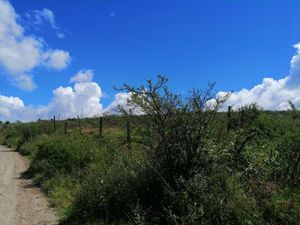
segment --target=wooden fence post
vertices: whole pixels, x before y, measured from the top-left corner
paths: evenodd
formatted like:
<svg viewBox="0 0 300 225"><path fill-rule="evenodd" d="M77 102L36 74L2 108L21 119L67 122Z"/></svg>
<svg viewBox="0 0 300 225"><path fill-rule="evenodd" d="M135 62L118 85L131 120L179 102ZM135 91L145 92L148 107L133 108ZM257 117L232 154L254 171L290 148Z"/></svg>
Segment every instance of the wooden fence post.
<svg viewBox="0 0 300 225"><path fill-rule="evenodd" d="M56 119L54 114L53 119L53 123L54 133L56 133Z"/></svg>
<svg viewBox="0 0 300 225"><path fill-rule="evenodd" d="M131 123L129 119L127 121L127 141L128 149L131 149Z"/></svg>
<svg viewBox="0 0 300 225"><path fill-rule="evenodd" d="M65 121L64 126L64 134L67 135L67 121Z"/></svg>
<svg viewBox="0 0 300 225"><path fill-rule="evenodd" d="M78 116L77 115L79 125L80 133L81 134L82 134L82 130L80 117Z"/></svg>
<svg viewBox="0 0 300 225"><path fill-rule="evenodd" d="M100 117L99 122L99 133L101 137L103 133L103 117Z"/></svg>
<svg viewBox="0 0 300 225"><path fill-rule="evenodd" d="M227 130L228 132L231 128L231 120L230 122L231 118L231 112L232 106L228 106L227 119Z"/></svg>

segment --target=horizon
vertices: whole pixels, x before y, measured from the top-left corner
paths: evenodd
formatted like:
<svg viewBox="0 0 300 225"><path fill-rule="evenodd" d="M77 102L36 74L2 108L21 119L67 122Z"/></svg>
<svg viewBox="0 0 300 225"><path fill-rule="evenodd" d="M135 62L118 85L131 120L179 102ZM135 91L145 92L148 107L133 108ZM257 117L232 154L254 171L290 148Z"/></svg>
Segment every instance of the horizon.
<svg viewBox="0 0 300 225"><path fill-rule="evenodd" d="M86 117L98 115L119 105L126 105L129 94L117 92L112 86L121 86L126 83L136 86L144 84L147 79L155 78L158 74L168 76L170 89L177 93L185 94L193 88L205 88L209 82L216 82L216 90L217 96L233 91L225 106L231 105L235 108L255 102L266 110L285 110L289 108L289 100L299 109L300 102L300 29L296 29L300 19L296 11L300 6L300 2L288 1L260 1L238 2L221 0L209 1L198 1L192 0L187 3L179 1L108 1L86 2L78 1L67 4L49 0L37 1L0 0L0 121L30 121L60 115L65 118L83 114Z"/></svg>

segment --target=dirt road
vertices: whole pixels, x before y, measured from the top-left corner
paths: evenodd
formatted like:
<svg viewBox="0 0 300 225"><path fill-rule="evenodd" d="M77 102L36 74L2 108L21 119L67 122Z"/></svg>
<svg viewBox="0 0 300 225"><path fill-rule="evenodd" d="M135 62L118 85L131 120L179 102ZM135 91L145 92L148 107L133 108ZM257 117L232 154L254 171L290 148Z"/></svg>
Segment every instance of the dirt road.
<svg viewBox="0 0 300 225"><path fill-rule="evenodd" d="M21 177L22 173L26 171L28 167L28 163L16 152L3 146L0 146L0 225L58 225L58 219L54 209L50 207L46 199L38 188L33 186L31 181Z"/></svg>

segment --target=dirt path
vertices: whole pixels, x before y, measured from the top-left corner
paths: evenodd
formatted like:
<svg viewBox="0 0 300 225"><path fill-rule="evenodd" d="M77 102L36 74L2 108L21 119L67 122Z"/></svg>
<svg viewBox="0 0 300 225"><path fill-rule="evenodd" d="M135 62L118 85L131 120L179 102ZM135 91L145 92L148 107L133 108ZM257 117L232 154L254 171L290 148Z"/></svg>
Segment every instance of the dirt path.
<svg viewBox="0 0 300 225"><path fill-rule="evenodd" d="M27 179L21 178L22 173L26 171L28 167L28 163L16 152L3 146L0 146L0 225L58 225L58 219L53 208L50 207L48 202L39 189L33 186L31 181Z"/></svg>

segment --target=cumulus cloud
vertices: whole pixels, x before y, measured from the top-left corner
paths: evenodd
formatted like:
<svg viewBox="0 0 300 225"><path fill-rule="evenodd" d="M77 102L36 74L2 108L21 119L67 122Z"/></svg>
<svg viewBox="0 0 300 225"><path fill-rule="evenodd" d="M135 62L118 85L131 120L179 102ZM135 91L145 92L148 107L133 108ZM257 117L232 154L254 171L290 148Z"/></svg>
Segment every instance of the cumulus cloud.
<svg viewBox="0 0 300 225"><path fill-rule="evenodd" d="M36 107L29 105L31 106L24 106L23 102L20 98L16 97L5 97L7 96L0 95L0 121L12 121L10 122L21 121L26 122L38 120L36 119L41 118L49 119L46 114L48 111L47 107L41 106Z"/></svg>
<svg viewBox="0 0 300 225"><path fill-rule="evenodd" d="M122 93L118 93L115 95L115 99L111 103L105 110L106 113L109 114L113 114L118 113L118 109L121 107L126 110L129 110L130 108L128 101L129 101L131 97L131 93L125 93L120 92Z"/></svg>
<svg viewBox="0 0 300 225"><path fill-rule="evenodd" d="M300 43L298 43L293 46L296 50L296 54L292 57L290 64L290 71L287 82L287 85L291 87L296 87L300 85Z"/></svg>
<svg viewBox="0 0 300 225"><path fill-rule="evenodd" d="M61 50L56 50L52 51L49 51L44 54L45 61L45 65L50 68L53 68L59 70L63 69L69 64L70 60L70 56L68 52Z"/></svg>
<svg viewBox="0 0 300 225"><path fill-rule="evenodd" d="M14 10L8 1L0 0L0 65L6 69L10 73L15 74L23 72L30 70L37 64L39 60L40 50L42 46L41 42L31 37L23 36L23 29L16 21L17 16Z"/></svg>
<svg viewBox="0 0 300 225"><path fill-rule="evenodd" d="M53 91L53 98L51 102L48 106L49 114L57 115L61 115L65 118L80 116L86 117L90 117L102 114L103 112L103 107L101 103L100 105L100 100L102 96L102 92L100 87L97 83L93 82L87 82L83 83L77 83L72 87L60 87Z"/></svg>
<svg viewBox="0 0 300 225"><path fill-rule="evenodd" d="M289 106L288 102L291 101L298 108L300 108L300 43L293 46L296 50L296 54L292 58L290 64L290 71L288 75L282 79L276 80L272 78L264 78L261 84L256 85L251 89L244 89L231 93L229 98L223 107L231 106L235 109L248 104L256 103L264 109L267 110L287 110ZM224 96L230 92L220 92L216 95L219 97Z"/></svg>
<svg viewBox="0 0 300 225"><path fill-rule="evenodd" d="M9 118L12 116L11 113L20 109L24 108L24 104L22 100L20 98L16 97L9 97L1 95L0 96L0 114L2 117L3 118Z"/></svg>
<svg viewBox="0 0 300 225"><path fill-rule="evenodd" d="M65 119L68 118L73 118L78 116L83 117L89 117L98 116L104 114L114 114L118 113L118 107L122 107L126 110L132 109L135 113L139 113L133 107L128 104L128 101L131 97L131 93L116 93L115 98L107 108L104 108L100 101L103 96L101 88L97 83L92 81L93 74L92 70L80 70L71 80L74 85L65 87L59 87L53 91L53 95L51 100L47 105L41 106L25 106L22 100L17 97L7 97L3 95L0 95L0 121L24 121L22 122L33 121L39 119L47 119L52 118L54 114L59 118Z"/></svg>
<svg viewBox="0 0 300 225"><path fill-rule="evenodd" d="M83 82L75 82L74 86L62 87L57 88L53 92L53 96L51 100L47 105L43 106L25 106L23 102L20 98L16 97L7 97L3 95L0 95L0 120L3 121L9 120L10 121L31 121L39 119L48 119L55 115L61 118L72 118L78 116L85 117L89 117L98 116L104 113L104 109L100 101L102 97L102 91L100 86L96 83L91 81Z"/></svg>
<svg viewBox="0 0 300 225"><path fill-rule="evenodd" d="M77 83L88 82L92 81L94 73L93 74L93 70L80 70L75 76L70 79L70 83Z"/></svg>
<svg viewBox="0 0 300 225"><path fill-rule="evenodd" d="M44 66L60 70L67 66L70 60L70 56L68 52L63 50L54 50L48 49L44 41L40 38L24 34L24 29L18 22L19 17L10 3L6 0L0 0L0 66L8 75L12 77L12 83L21 88L25 87L25 90L31 90L29 83L29 77L23 75L40 66ZM32 87L36 86L31 78ZM23 80L25 83L21 84Z"/></svg>
<svg viewBox="0 0 300 225"><path fill-rule="evenodd" d="M67 118L79 116L86 117L98 116L104 113L112 114L116 113L119 106L124 107L125 110L133 109L135 114L141 114L142 112L128 104L131 97L131 93L117 93L114 99L108 107L104 109L101 103L101 99L103 95L101 88L97 83L92 81L93 75L93 70L81 70L69 80L74 86L60 87L54 90L52 99L46 106L25 106L22 100L17 97L8 97L0 94L0 120L5 121L5 120L14 121L18 120L23 121L33 121L39 118L48 119L55 115L61 118ZM261 84L259 84L250 89L243 89L239 91L232 92L224 107L231 105L235 109L241 106L253 103L257 103L266 110L285 110L289 108L288 101L292 101L297 107L300 107L300 44L295 44L296 52L290 61L291 67L288 75L282 79L276 80L272 78L264 78ZM31 88L32 83L29 75L24 74L20 74L14 81L23 84L27 84L27 88ZM221 97L228 95L229 92L219 92L216 96ZM17 25L14 30L18 30ZM15 26L12 22L11 27ZM0 25L0 33L2 27Z"/></svg>
<svg viewBox="0 0 300 225"><path fill-rule="evenodd" d="M105 113L108 114L119 114L121 109L127 112L128 113L136 115L140 115L144 114L143 110L139 107L131 102L132 94L131 92L120 92L115 95L115 98L109 105L105 110Z"/></svg>

